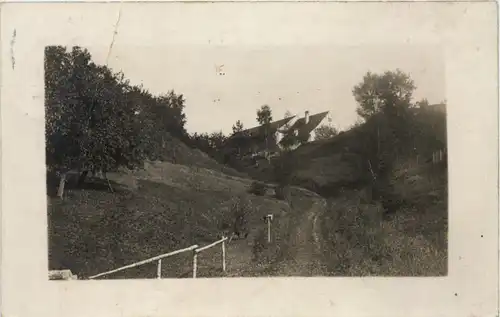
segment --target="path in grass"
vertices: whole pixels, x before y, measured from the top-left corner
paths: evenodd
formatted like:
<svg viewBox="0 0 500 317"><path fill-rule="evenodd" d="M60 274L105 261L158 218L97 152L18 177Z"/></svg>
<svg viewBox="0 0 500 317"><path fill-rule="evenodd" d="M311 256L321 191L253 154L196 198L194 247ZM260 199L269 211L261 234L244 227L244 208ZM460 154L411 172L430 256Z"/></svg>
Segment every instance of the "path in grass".
<svg viewBox="0 0 500 317"><path fill-rule="evenodd" d="M261 260L256 260L255 243L264 228L254 229L247 239L233 240L226 246L226 261L227 269L225 274L222 273L222 257L221 248L217 247L199 256L198 260L199 266L198 277L215 277L219 276L242 277L271 276L324 276L326 271L322 261L323 243L320 228L320 216L326 205L324 200L319 198L313 198L309 208L304 211L299 209L293 210L288 219L280 219L289 224L275 230L271 243L263 245Z"/></svg>
<svg viewBox="0 0 500 317"><path fill-rule="evenodd" d="M325 205L323 200L315 199L311 207L299 217L299 220L296 226L291 228L293 233L290 236L287 251L287 257L277 265L278 269L278 275L283 276L320 276L324 275L324 269L322 263L322 240L319 223L319 217L323 210Z"/></svg>

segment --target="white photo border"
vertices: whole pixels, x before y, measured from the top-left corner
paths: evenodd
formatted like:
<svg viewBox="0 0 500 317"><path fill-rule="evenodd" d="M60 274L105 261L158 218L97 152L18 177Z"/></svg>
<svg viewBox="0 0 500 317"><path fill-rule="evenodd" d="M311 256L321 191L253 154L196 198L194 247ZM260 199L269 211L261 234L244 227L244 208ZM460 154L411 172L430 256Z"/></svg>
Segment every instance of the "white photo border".
<svg viewBox="0 0 500 317"><path fill-rule="evenodd" d="M294 3L290 2L194 3L3 3L1 7L1 110L2 244L1 280L2 315L10 317L46 316L290 316L495 316L498 312L498 44L497 5L493 2L415 2L354 2ZM45 182L43 51L46 45L110 46L119 13L121 18L116 39L122 45L147 45L151 46L184 45L222 41L228 45L366 45L370 44L415 45L435 44L442 48L446 70L446 88L448 107L449 182L449 259L448 276L439 278L277 278L187 279L53 282L47 279L47 226Z"/></svg>

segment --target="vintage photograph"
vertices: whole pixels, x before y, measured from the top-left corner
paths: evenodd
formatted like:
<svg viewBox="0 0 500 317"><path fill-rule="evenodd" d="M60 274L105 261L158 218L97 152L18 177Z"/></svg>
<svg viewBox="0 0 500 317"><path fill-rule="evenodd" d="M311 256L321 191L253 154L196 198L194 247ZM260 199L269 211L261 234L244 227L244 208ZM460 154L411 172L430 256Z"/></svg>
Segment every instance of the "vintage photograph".
<svg viewBox="0 0 500 317"><path fill-rule="evenodd" d="M46 162L49 280L73 280L251 277L410 276L446 276L448 271L448 200L447 109L444 60L438 47L412 44L351 46L329 45L235 46L208 42L204 45L138 46L46 46L44 54Z"/></svg>

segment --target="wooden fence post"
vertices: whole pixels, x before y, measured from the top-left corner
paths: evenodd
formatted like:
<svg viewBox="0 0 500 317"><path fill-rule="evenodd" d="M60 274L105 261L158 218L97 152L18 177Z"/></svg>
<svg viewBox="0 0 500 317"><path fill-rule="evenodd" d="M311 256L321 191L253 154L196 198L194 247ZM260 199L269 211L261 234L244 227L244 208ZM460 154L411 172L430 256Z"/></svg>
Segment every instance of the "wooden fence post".
<svg viewBox="0 0 500 317"><path fill-rule="evenodd" d="M157 278L160 279L161 279L162 271L162 261L163 260L159 259L157 265Z"/></svg>
<svg viewBox="0 0 500 317"><path fill-rule="evenodd" d="M225 240L223 240L222 245L222 268L223 272L226 272L226 253L225 244ZM225 239L224 235L222 238Z"/></svg>
<svg viewBox="0 0 500 317"><path fill-rule="evenodd" d="M197 274L197 256L198 254L196 250L194 250L193 253L193 278L196 278Z"/></svg>
<svg viewBox="0 0 500 317"><path fill-rule="evenodd" d="M267 229L268 243L272 242L271 241L271 222L273 218L273 216L272 214L268 214L265 218L266 218L267 224Z"/></svg>
<svg viewBox="0 0 500 317"><path fill-rule="evenodd" d="M272 242L271 241L271 223L269 217L267 222L268 226L268 243Z"/></svg>

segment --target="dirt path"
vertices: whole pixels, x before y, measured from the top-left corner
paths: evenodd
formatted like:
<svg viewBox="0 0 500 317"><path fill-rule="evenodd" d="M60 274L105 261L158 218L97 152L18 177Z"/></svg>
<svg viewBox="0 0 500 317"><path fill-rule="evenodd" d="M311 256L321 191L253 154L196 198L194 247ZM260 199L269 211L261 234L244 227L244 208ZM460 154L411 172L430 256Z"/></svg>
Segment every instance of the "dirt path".
<svg viewBox="0 0 500 317"><path fill-rule="evenodd" d="M320 276L324 275L324 269L322 263L322 241L319 224L319 217L324 209L325 203L319 199L314 199L312 206L298 218L297 226L290 229L293 229L287 249L287 258L278 264L278 275L289 276Z"/></svg>
<svg viewBox="0 0 500 317"><path fill-rule="evenodd" d="M270 245L266 245L263 254L271 255L269 262L263 261L255 261L255 255L253 250L255 237L258 233L254 232L248 240L233 240L227 247L227 256L226 260L227 268L226 276L236 277L265 276L324 276L326 271L322 262L323 243L320 231L320 216L326 205L325 200L318 198L313 198L312 206L304 211L300 210L295 210L289 220L288 232L280 232L279 236L274 236ZM217 250L211 257L219 258ZM203 273L198 276L203 277Z"/></svg>

